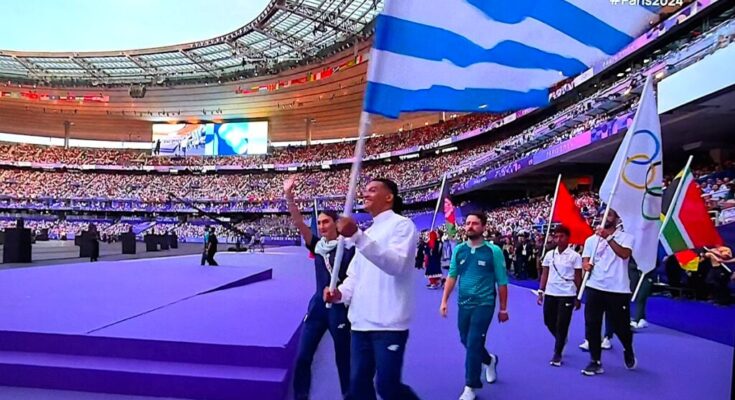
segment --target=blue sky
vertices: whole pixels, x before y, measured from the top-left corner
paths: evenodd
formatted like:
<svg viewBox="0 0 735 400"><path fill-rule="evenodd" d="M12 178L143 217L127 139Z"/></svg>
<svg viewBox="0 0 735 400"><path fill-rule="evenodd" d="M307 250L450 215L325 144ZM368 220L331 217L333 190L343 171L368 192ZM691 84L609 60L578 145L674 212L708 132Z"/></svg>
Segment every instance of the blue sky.
<svg viewBox="0 0 735 400"><path fill-rule="evenodd" d="M97 51L134 49L169 45L206 39L230 32L248 23L264 9L269 0L49 0L4 0L1 5L3 22L0 26L0 50L47 51Z"/></svg>

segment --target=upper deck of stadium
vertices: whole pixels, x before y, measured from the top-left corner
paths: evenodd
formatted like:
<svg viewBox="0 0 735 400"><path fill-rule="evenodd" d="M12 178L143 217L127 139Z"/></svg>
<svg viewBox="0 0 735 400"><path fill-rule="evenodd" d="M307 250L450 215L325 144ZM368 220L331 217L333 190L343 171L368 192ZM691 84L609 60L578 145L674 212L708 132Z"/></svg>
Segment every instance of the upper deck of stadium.
<svg viewBox="0 0 735 400"><path fill-rule="evenodd" d="M0 50L0 132L63 137L65 120L74 123L73 136L80 139L98 139L118 141L150 141L152 123L202 122L244 119L269 119L271 141L288 141L335 139L355 136L362 104L369 53L375 18L382 8L384 2L377 0L272 0L255 19L236 30L211 39L163 47L122 51L48 53ZM389 133L437 122L444 117L439 113L414 113L395 120L373 117L372 133ZM131 97L130 92L146 88L144 97ZM666 8L660 11L665 18L677 9Z"/></svg>

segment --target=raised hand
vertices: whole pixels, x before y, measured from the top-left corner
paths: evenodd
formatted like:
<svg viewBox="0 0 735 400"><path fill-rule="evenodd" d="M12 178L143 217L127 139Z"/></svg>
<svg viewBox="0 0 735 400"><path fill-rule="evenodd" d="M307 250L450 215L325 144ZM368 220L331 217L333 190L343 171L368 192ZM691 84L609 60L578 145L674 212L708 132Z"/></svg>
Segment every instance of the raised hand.
<svg viewBox="0 0 735 400"><path fill-rule="evenodd" d="M287 196L292 197L293 197L293 192L294 188L296 185L296 177L294 174L284 181L284 191Z"/></svg>

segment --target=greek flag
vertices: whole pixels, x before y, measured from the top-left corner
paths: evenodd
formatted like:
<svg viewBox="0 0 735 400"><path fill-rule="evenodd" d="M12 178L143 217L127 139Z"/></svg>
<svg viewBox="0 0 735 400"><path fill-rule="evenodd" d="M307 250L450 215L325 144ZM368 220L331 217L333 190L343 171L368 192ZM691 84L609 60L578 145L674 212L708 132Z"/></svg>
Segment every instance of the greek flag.
<svg viewBox="0 0 735 400"><path fill-rule="evenodd" d="M612 4L610 0L386 0L384 11L377 18L375 36L370 61L364 111L394 118L407 111L501 112L548 104L549 87L562 80L584 72L592 65L615 54L642 33L649 24L658 20L657 8L620 3Z"/></svg>

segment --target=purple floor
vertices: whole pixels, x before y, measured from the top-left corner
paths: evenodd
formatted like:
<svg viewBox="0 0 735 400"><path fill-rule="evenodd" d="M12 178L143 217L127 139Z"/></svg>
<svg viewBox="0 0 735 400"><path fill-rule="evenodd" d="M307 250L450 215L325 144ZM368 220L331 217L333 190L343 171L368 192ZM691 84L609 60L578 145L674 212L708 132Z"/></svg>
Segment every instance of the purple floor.
<svg viewBox="0 0 735 400"><path fill-rule="evenodd" d="M196 263L179 263L178 259L159 259L90 263L6 270L0 272L0 310L0 330L79 334L91 332L134 316L142 314L190 297L213 290L266 270L263 266L252 266L248 268L226 266L216 269L202 268Z"/></svg>
<svg viewBox="0 0 735 400"><path fill-rule="evenodd" d="M615 340L612 350L603 353L605 375L589 378L581 375L580 370L589 361L588 355L576 347L584 338L583 309L575 313L570 330L569 343L562 368L554 368L547 365L553 351L553 340L543 324L541 310L535 303L535 296L526 288L511 286L509 297L510 322L500 325L495 319L490 328L487 341L488 350L499 355L498 382L481 390L477 396L481 399L580 399L700 399L729 400L734 348L711 341L658 326L653 325L635 336L634 344L639 362L639 369L627 372L623 365L621 345ZM464 379L464 354L456 327L456 303L452 302L448 319L444 320L438 314L441 292L427 290L417 273L417 311L408 345L404 369L404 381L412 387L422 399L457 399L462 390ZM313 398L323 400L339 400L333 384L337 379L332 360L331 343L326 340L321 345L314 379Z"/></svg>
<svg viewBox="0 0 735 400"><path fill-rule="evenodd" d="M542 324L540 307L535 304L535 298L528 289L512 286L510 290L510 322L501 325L494 321L488 334L488 349L500 356L499 382L479 392L480 399L522 399L533 398L556 399L584 398L605 399L729 399L732 373L733 348L710 340L654 325L634 337L640 368L635 371L624 370L620 345L616 341L612 350L602 353L606 372L603 376L588 378L581 376L579 370L588 362L588 355L575 347L583 340L583 315L581 310L575 314L570 331L570 342L562 368L550 368L547 362L551 355L552 339ZM220 263L258 265L273 269L274 280L253 284L248 294L247 287L213 293L228 302L242 302L241 308L234 311L218 310L202 298L193 303L190 323L175 317L179 303L164 310L176 324L160 327L146 321L149 315L135 319L136 331L152 338L164 339L173 334L197 341L200 324L211 323L220 332L217 341L235 338L247 338L248 330L260 330L272 332L274 342L282 341L277 324L262 326L257 315L286 314L298 315L305 313L307 296L314 286L311 263L303 249L276 249L263 255L220 255ZM449 319L444 320L437 313L441 292L426 290L421 272L416 273L417 307L404 368L404 380L413 387L422 399L456 399L463 388L464 355L456 328L456 304L452 303ZM330 337L326 335L315 358L312 397L318 400L340 399ZM0 387L0 399L70 399L139 400L145 397L92 394L36 389ZM107 334L124 334L123 325L106 328ZM654 314L664 312L662 307L651 307L649 318L654 321ZM0 281L5 279L4 272L0 272ZM238 291L243 292L236 298L231 299ZM175 262L182 265L186 257ZM284 301L276 300L274 293Z"/></svg>
<svg viewBox="0 0 735 400"><path fill-rule="evenodd" d="M201 267L197 255L134 261L89 263L0 271L0 307L8 312L0 313L0 384L37 388L31 389L0 387L0 398L23 398L27 392L31 398L64 398L69 392L59 390L202 399L239 400L244 392L263 399L281 399L286 393L304 311L299 306L307 301L313 289L304 286L303 281L314 275L310 270L287 268L293 261L274 268L269 263L288 260L288 256L237 255L219 254L219 267ZM289 257L300 260L300 253Z"/></svg>
<svg viewBox="0 0 735 400"><path fill-rule="evenodd" d="M705 301L696 301L689 299L674 299L657 294L650 297L647 304L647 320L658 325L718 342L730 346L735 345L735 305L727 307L717 306ZM535 280L513 280L512 283L526 288L537 289L539 283Z"/></svg>
<svg viewBox="0 0 735 400"><path fill-rule="evenodd" d="M203 296L198 296L115 326L97 331L95 335L110 337L129 337L159 340L175 340L187 342L266 346L283 346L289 343L302 321L305 309L293 305L305 303L313 292L313 286L305 286L303 281L314 275L305 270L289 270L290 263L273 263L273 254L269 257L257 253L244 255L221 253L218 257L219 263L236 270L267 267L273 269L273 279L232 289L219 291ZM299 260L300 256L294 254L288 257L279 255L283 259ZM248 317L254 318L257 323L248 323Z"/></svg>

